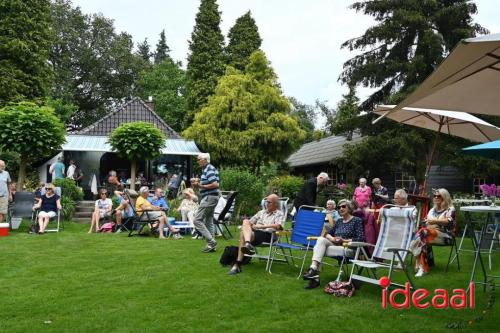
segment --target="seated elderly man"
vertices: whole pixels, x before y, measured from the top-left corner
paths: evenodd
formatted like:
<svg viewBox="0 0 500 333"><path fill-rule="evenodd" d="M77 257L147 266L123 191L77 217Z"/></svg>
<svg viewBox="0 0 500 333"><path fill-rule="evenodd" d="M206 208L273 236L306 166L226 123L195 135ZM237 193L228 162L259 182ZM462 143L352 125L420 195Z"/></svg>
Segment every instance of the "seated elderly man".
<svg viewBox="0 0 500 333"><path fill-rule="evenodd" d="M408 196L407 192L403 189L399 189L395 191L394 196L394 204L400 206L409 206L408 201ZM418 213L416 208L414 206L412 213L412 220L415 221L417 220L417 215Z"/></svg>
<svg viewBox="0 0 500 333"><path fill-rule="evenodd" d="M281 230L283 221L283 214L279 209L279 196L272 194L266 198L267 208L259 211L249 220L248 219L244 220L242 226L240 234L240 240L237 261L230 270L228 274L232 275L241 273L241 266L244 254L252 255L255 254L255 250L254 246L266 242L272 241L274 231Z"/></svg>
<svg viewBox="0 0 500 333"><path fill-rule="evenodd" d="M170 231L174 234L174 238L182 238L179 233L179 230L172 227L168 222L167 217L165 213L163 208L158 206L154 206L151 202L148 201L149 192L149 188L146 186L142 186L139 191L140 196L137 198L135 208L136 206L136 211L139 215L141 221L151 220L152 221L158 221L159 225L159 239L166 239L163 232L164 226L166 224Z"/></svg>

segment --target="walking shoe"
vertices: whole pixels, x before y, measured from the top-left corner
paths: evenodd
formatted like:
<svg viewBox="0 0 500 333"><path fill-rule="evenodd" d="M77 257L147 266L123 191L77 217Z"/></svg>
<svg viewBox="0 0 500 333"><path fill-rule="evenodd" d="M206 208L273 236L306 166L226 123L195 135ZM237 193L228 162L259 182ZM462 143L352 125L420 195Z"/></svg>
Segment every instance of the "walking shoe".
<svg viewBox="0 0 500 333"><path fill-rule="evenodd" d="M318 287L319 285L320 287L320 280L318 277L317 279L313 279L309 280L308 286L307 284L304 288L305 289L313 289Z"/></svg>
<svg viewBox="0 0 500 333"><path fill-rule="evenodd" d="M216 247L217 243L214 239L214 241L208 243L207 246L201 251L205 253L216 252Z"/></svg>
<svg viewBox="0 0 500 333"><path fill-rule="evenodd" d="M182 239L185 238L181 235L179 234L181 233L175 233L173 236L174 239Z"/></svg>
<svg viewBox="0 0 500 333"><path fill-rule="evenodd" d="M303 275L303 279L306 280L310 280L319 279L319 274L318 270L311 268L309 268L307 272Z"/></svg>
<svg viewBox="0 0 500 333"><path fill-rule="evenodd" d="M423 268L420 267L415 275L415 277L421 277L426 274L426 273Z"/></svg>
<svg viewBox="0 0 500 333"><path fill-rule="evenodd" d="M119 228L115 231L115 234L121 233L122 231L121 227Z"/></svg>
<svg viewBox="0 0 500 333"><path fill-rule="evenodd" d="M256 252L254 247L250 242L246 242L242 249L241 249L244 254L250 255L254 255Z"/></svg>
<svg viewBox="0 0 500 333"><path fill-rule="evenodd" d="M242 270L241 270L240 266L236 265L232 265L234 266L229 270L228 275L235 275L241 273Z"/></svg>

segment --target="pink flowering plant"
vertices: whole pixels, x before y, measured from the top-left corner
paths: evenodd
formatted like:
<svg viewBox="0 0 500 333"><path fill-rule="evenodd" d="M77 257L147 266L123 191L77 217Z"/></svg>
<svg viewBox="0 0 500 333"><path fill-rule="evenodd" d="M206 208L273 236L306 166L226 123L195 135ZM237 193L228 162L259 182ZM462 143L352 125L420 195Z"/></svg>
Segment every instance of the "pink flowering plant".
<svg viewBox="0 0 500 333"><path fill-rule="evenodd" d="M500 186L493 184L490 185L484 184L479 186L484 195L490 197L500 197Z"/></svg>

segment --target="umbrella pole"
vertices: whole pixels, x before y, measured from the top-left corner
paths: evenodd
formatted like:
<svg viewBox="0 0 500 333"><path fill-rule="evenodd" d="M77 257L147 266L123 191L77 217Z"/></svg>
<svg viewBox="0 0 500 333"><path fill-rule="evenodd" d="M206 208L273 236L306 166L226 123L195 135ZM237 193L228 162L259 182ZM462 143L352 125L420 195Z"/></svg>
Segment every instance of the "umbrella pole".
<svg viewBox="0 0 500 333"><path fill-rule="evenodd" d="M439 124L438 131L436 132L434 144L431 153L430 159L429 159L424 178L424 184L423 186L422 195L427 196L427 188L430 169L432 164L435 152L439 143L440 137L440 132L443 125L443 121L442 118Z"/></svg>

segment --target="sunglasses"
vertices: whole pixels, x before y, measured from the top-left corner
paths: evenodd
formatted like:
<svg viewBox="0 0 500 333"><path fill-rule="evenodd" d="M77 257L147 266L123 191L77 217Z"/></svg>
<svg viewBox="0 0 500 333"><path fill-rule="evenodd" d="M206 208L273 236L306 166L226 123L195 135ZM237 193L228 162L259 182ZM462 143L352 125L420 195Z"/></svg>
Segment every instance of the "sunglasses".
<svg viewBox="0 0 500 333"><path fill-rule="evenodd" d="M347 205L340 205L339 207L340 209L344 209L347 208Z"/></svg>
<svg viewBox="0 0 500 333"><path fill-rule="evenodd" d="M442 196L440 195L435 194L433 197L436 198L442 198Z"/></svg>
<svg viewBox="0 0 500 333"><path fill-rule="evenodd" d="M53 190L53 188L49 187L50 188L45 188L46 191L51 190Z"/></svg>

